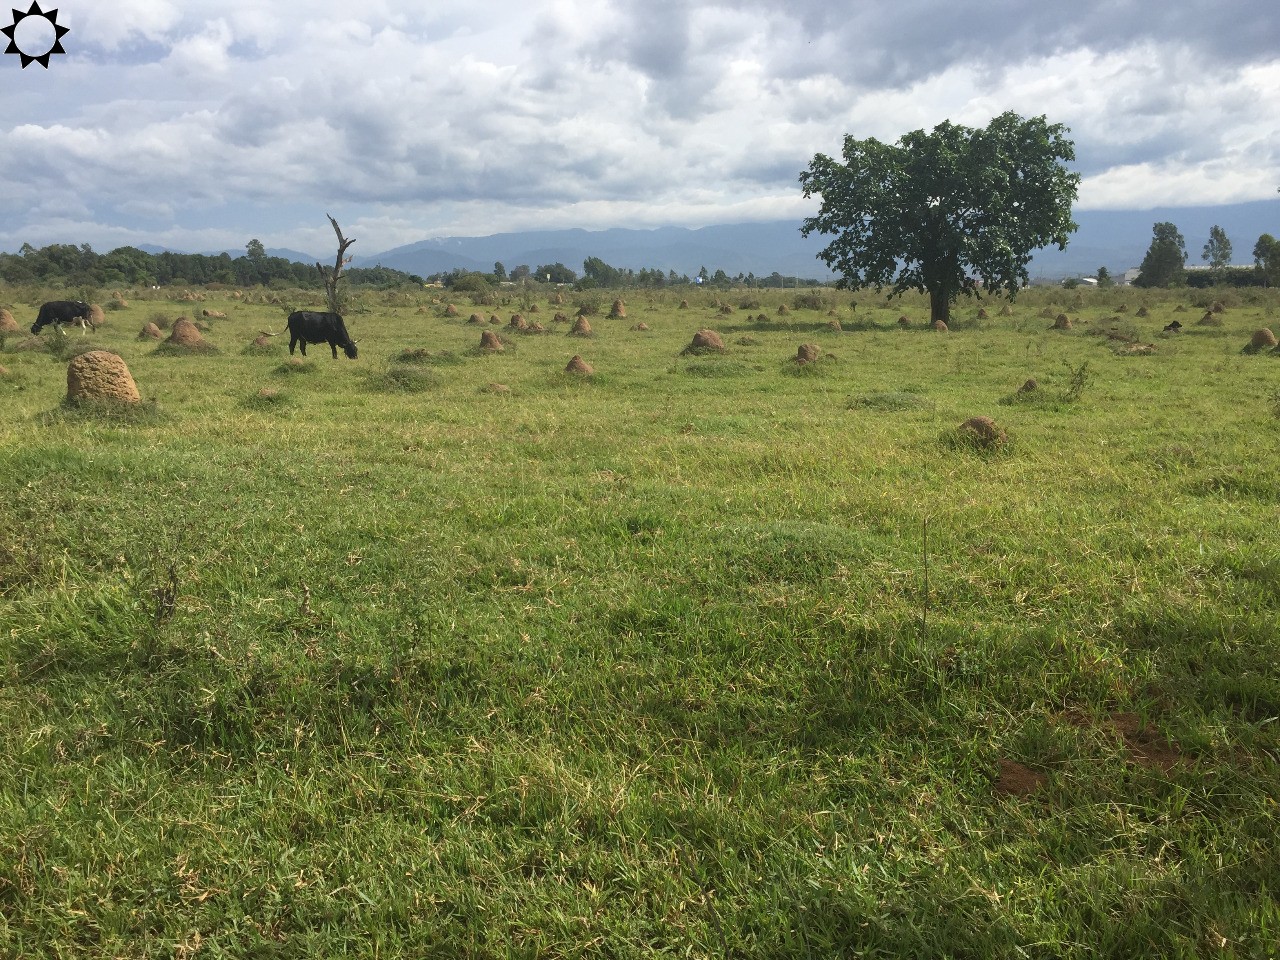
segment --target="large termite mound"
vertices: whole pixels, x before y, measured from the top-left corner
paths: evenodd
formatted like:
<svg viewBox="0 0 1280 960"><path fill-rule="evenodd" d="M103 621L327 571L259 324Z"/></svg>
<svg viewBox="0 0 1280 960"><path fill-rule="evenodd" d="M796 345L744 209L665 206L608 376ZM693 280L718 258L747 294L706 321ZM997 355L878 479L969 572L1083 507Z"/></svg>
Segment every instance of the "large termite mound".
<svg viewBox="0 0 1280 960"><path fill-rule="evenodd" d="M68 364L67 379L67 400L72 403L83 404L135 404L140 402L140 395L135 382L123 359L116 354L102 350L94 350L74 357Z"/></svg>

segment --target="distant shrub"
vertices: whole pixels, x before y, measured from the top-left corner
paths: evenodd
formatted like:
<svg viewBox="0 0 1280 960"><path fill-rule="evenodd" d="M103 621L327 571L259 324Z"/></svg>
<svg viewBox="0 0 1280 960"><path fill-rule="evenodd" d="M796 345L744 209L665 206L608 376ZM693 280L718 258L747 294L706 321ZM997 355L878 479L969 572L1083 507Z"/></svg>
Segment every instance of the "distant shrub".
<svg viewBox="0 0 1280 960"><path fill-rule="evenodd" d="M440 379L435 371L414 366L399 366L390 368L380 373L369 375L368 381L370 388L391 392L418 393L431 389L439 385Z"/></svg>

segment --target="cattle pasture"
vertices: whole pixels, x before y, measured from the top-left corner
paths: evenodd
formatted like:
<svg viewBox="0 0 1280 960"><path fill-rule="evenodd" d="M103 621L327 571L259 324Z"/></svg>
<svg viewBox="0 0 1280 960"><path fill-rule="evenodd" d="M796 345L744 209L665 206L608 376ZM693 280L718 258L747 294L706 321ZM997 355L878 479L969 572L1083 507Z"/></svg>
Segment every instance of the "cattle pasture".
<svg viewBox="0 0 1280 960"><path fill-rule="evenodd" d="M593 338L568 337L574 294L447 310L426 291L360 294L345 320L360 357L289 356L284 328L283 306L209 290L199 304L134 290L86 340L123 356L145 401L137 418L64 408L66 360L21 346L39 303L67 293L0 289L23 333L5 335L0 360L0 956L151 957L397 957L1268 956L1276 937L1280 758L1280 355L1243 350L1261 327L1280 333L1280 294L1033 289L1014 301L960 302L948 333L931 329L924 299L826 291L797 305L796 291L624 291L625 317L591 316ZM140 328L221 311L202 333L217 352L162 353ZM956 434L971 417L991 417L1006 439L986 447ZM725 351L683 352L701 329L719 332ZM324 309L317 296L283 293L292 309ZM1224 299L1220 326L1200 325L1214 295ZM544 327L539 334L506 325L516 312ZM505 349L478 349L490 329ZM595 372L565 372L576 354Z"/></svg>

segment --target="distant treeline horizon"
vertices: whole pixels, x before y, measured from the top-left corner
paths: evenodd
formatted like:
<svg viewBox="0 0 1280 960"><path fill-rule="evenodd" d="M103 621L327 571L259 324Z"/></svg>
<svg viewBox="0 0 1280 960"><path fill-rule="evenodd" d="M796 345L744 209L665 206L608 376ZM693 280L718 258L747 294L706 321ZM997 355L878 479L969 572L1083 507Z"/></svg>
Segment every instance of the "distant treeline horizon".
<svg viewBox="0 0 1280 960"><path fill-rule="evenodd" d="M36 284L80 290L116 287L160 287L209 285L323 288L316 265L267 255L260 245L251 244L246 254L234 258L229 254L192 254L167 251L152 253L128 245L104 253L96 253L89 244L53 244L38 248L24 243L18 253L0 253L0 281L9 284ZM581 287L659 287L685 285L772 287L817 286L828 285L817 279L782 275L776 271L762 278L751 274L728 276L722 268L710 272L704 266L695 277L655 268L635 270L610 266L594 256L584 261L582 274L559 263L532 268L524 264L514 266L509 274L500 262L491 273L458 269L423 276L377 265L372 267L347 267L342 274L352 286L384 289L438 283L447 288L473 286L478 280L495 285L506 282L547 282Z"/></svg>

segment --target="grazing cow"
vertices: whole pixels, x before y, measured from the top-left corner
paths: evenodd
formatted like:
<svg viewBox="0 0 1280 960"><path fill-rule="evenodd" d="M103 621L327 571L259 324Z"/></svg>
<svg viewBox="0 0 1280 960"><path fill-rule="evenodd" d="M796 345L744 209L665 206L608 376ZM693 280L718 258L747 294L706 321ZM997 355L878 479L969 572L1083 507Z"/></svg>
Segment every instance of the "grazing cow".
<svg viewBox="0 0 1280 960"><path fill-rule="evenodd" d="M41 307L36 320L31 327L31 333L36 336L45 325L53 324L62 335L66 335L62 325L70 323L79 323L83 336L89 325L88 320L91 310L90 304L80 301L54 301L45 303Z"/></svg>
<svg viewBox="0 0 1280 960"><path fill-rule="evenodd" d="M297 311L290 314L286 325L291 337L289 346L290 354L294 353L294 347L300 345L302 355L306 356L306 344L328 343L331 347L333 356L336 360L338 347L342 348L349 359L357 359L357 345L350 337L342 318L338 313L328 312Z"/></svg>
<svg viewBox="0 0 1280 960"><path fill-rule="evenodd" d="M1164 327L1164 332L1177 332L1181 330L1182 324L1176 319Z"/></svg>

